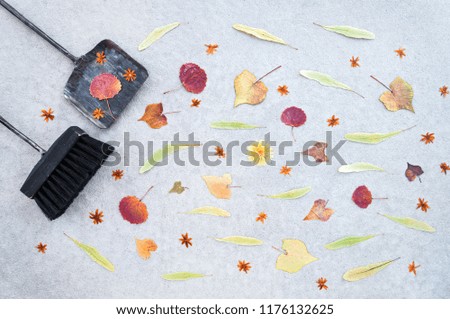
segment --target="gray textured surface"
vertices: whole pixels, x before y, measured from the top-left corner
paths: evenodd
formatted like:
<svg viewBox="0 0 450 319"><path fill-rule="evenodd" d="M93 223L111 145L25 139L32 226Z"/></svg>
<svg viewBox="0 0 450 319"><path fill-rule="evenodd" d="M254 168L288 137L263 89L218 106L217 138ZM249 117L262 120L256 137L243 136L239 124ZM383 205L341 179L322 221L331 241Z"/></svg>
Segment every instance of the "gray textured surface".
<svg viewBox="0 0 450 319"><path fill-rule="evenodd" d="M184 137L193 130L200 140L216 139L220 141L262 139L265 130L226 132L209 129L208 122L224 119L263 124L277 141L290 140L290 131L278 120L282 109L291 105L302 107L309 117L306 125L296 130L298 149L304 140L324 140L327 118L334 114L341 118L341 125L333 129L335 142L346 133L358 131L390 131L418 124L415 128L376 146L347 143L341 151L347 162L367 161L385 168L387 173L338 174L336 161L332 166L294 167L291 178L279 175L279 168L261 167L241 168L236 160L234 166L162 167L140 176L135 155L121 182L112 181L110 168L102 169L63 217L53 222L47 221L34 204L18 191L39 155L1 127L0 297L75 298L191 298L327 298L450 298L449 265L449 177L440 173L439 163L450 160L449 97L443 99L437 90L441 85L450 85L448 55L449 7L445 1L400 1L395 3L380 1L313 2L309 1L55 1L11 0L11 4L76 55L83 54L105 37L114 40L147 68L150 76L143 89L111 129L102 131L91 124L63 98L62 90L73 67L70 62L4 10L0 8L0 96L1 114L46 147L69 125L79 125L92 135L105 140L120 140L127 130L133 139L163 141L180 131ZM262 105L233 107L233 78L245 68L259 76L281 63L283 68L264 80L270 92ZM415 114L405 111L387 112L377 99L384 89L368 77L371 73L388 83L400 74L415 88ZM275 270L276 251L270 245L280 246L282 238L297 238L304 241L312 254L320 259L294 275ZM150 184L156 186L146 200L151 216L143 225L129 225L118 213L118 202L125 195L143 193ZM178 69L185 62L197 62L209 74L205 92L196 96L182 90L166 95L161 92L178 86ZM235 189L230 201L214 199L206 190L200 175L219 175L230 172L241 189ZM148 103L164 102L166 111L180 110L184 113L169 116L169 126L154 131L137 120ZM352 93L323 87L298 75L299 69L314 69L331 74L364 95L364 100ZM346 282L341 278L346 269L401 256L402 258L375 276L355 283ZM347 24L372 30L377 38L373 41L353 40L322 30L311 23ZM116 273L110 273L98 266L63 236L63 231L96 247L116 265ZM242 23L267 29L300 49L296 51L287 47L254 39L231 29L232 23ZM406 229L378 216L378 212L407 216L423 220L436 227L436 233L430 234ZM179 20L184 24L143 52L137 52L137 45L153 28ZM324 244L346 235L361 235L370 233L384 234L358 246L337 251L326 251ZM326 198L336 212L327 223L302 221L316 198ZM378 196L388 196L390 200L374 202L367 210L358 209L351 200L352 190L364 183ZM256 197L256 193L272 193L310 184L314 190L302 199L284 202ZM228 219L176 214L181 211L204 205L215 205L229 210L233 216ZM241 234L264 239L265 245L252 248L234 246L216 242L210 238ZM142 261L135 252L134 237L152 237L160 247L150 260ZM192 271L213 275L207 278L185 282L167 282L159 278L161 274L175 271ZM423 183L410 183L403 176L407 161L424 167ZM105 212L105 223L94 226L87 215L97 207ZM39 117L41 108L49 106L56 110L56 120L47 124ZM191 189L181 195L166 194L176 179ZM425 214L414 209L418 196L428 199L432 210ZM181 246L177 238L185 231L192 235L194 246L188 249ZM246 275L237 271L236 264L241 259L249 260L254 268ZM420 143L420 133L435 132L437 140L431 146ZM328 278L329 291L319 291L314 282L321 276ZM219 43L217 55L206 56L204 43ZM352 55L360 56L361 68L351 69L348 61ZM281 83L289 86L290 94L282 98L275 90ZM262 225L253 220L261 210L268 214L267 224ZM41 241L49 244L46 255L38 254L34 246ZM412 260L421 265L415 278L407 269ZM392 50L405 46L407 57L400 61ZM188 107L193 97L201 98L202 103L199 109Z"/></svg>

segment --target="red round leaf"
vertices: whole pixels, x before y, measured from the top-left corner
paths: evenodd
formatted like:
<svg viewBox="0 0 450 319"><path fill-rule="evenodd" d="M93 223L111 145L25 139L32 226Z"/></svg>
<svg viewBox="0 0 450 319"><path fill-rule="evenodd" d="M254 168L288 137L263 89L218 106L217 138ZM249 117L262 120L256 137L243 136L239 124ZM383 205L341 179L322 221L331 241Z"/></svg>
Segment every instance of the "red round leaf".
<svg viewBox="0 0 450 319"><path fill-rule="evenodd" d="M92 81L90 85L90 95L100 100L110 99L119 93L122 87L121 82L112 74L108 73L104 73L95 77Z"/></svg>
<svg viewBox="0 0 450 319"><path fill-rule="evenodd" d="M148 213L146 205L140 200L134 196L126 196L120 201L119 206L119 210L123 218L132 224L140 224L146 221L148 217Z"/></svg>
<svg viewBox="0 0 450 319"><path fill-rule="evenodd" d="M352 196L352 199L358 207L363 208L367 208L372 202L372 195L370 191L366 186L363 185L356 188Z"/></svg>
<svg viewBox="0 0 450 319"><path fill-rule="evenodd" d="M293 106L290 107L285 109L282 114L281 117L281 121L285 124L289 126L295 127L299 127L305 123L307 118L305 112L300 108Z"/></svg>
<svg viewBox="0 0 450 319"><path fill-rule="evenodd" d="M206 72L196 64L192 63L186 63L181 66L179 76L181 82L185 89L190 92L198 94L202 92L206 86L207 78Z"/></svg>

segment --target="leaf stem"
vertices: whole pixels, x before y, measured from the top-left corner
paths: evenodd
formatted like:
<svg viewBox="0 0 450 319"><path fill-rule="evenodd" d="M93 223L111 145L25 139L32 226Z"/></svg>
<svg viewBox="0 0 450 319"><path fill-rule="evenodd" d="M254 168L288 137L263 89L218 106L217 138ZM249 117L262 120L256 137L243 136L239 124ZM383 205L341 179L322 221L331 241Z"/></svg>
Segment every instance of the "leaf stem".
<svg viewBox="0 0 450 319"><path fill-rule="evenodd" d="M283 66L280 65L278 66L261 77L252 84L255 84L260 81L265 77L277 70Z"/></svg>
<svg viewBox="0 0 450 319"><path fill-rule="evenodd" d="M113 114L110 106L109 101L110 100L106 99L107 105L110 113L113 119L116 120L116 119Z"/></svg>
<svg viewBox="0 0 450 319"><path fill-rule="evenodd" d="M324 26L320 24L313 22L314 25L318 26L323 28Z"/></svg>
<svg viewBox="0 0 450 319"><path fill-rule="evenodd" d="M242 186L241 186L227 185L227 188L242 188Z"/></svg>
<svg viewBox="0 0 450 319"><path fill-rule="evenodd" d="M173 89L163 92L163 94L166 94L171 92L176 91L182 88L181 87L180 85L178 88Z"/></svg>
<svg viewBox="0 0 450 319"><path fill-rule="evenodd" d="M355 91L352 90L350 91L361 97L364 99L365 99L365 97L359 93Z"/></svg>
<svg viewBox="0 0 450 319"><path fill-rule="evenodd" d="M294 133L294 126L291 126L291 134L294 142L296 142L296 139Z"/></svg>
<svg viewBox="0 0 450 319"><path fill-rule="evenodd" d="M405 129L400 130L403 131L401 132L406 131L413 128L417 126L417 125L418 124L414 125Z"/></svg>
<svg viewBox="0 0 450 319"><path fill-rule="evenodd" d="M378 199L376 200L386 199L390 199L388 197L384 197L378 198L372 197L372 199Z"/></svg>
<svg viewBox="0 0 450 319"><path fill-rule="evenodd" d="M151 186L139 200L140 201L142 201L145 196L149 193L151 189L153 189L154 186Z"/></svg>
<svg viewBox="0 0 450 319"><path fill-rule="evenodd" d="M166 115L171 114L179 113L182 111L170 111L172 112L168 112L162 113L162 115Z"/></svg>
<svg viewBox="0 0 450 319"><path fill-rule="evenodd" d="M278 248L274 246L272 246L272 248L286 255L287 255L287 252L285 250Z"/></svg>
<svg viewBox="0 0 450 319"><path fill-rule="evenodd" d="M393 92L390 88L375 77L373 75L369 76L383 86L393 94Z"/></svg>

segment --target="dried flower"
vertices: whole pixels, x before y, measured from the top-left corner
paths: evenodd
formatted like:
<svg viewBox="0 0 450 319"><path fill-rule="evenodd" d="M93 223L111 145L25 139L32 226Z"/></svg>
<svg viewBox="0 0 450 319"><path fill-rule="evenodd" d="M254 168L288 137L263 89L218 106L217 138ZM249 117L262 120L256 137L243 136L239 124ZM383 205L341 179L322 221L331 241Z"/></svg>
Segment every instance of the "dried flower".
<svg viewBox="0 0 450 319"><path fill-rule="evenodd" d="M98 120L104 117L105 115L104 111L102 109L98 108L97 108L92 112L92 116L96 119Z"/></svg>
<svg viewBox="0 0 450 319"><path fill-rule="evenodd" d="M201 102L201 100L196 99L192 99L191 107L199 107L199 106Z"/></svg>
<svg viewBox="0 0 450 319"><path fill-rule="evenodd" d="M445 96L449 94L448 89L448 87L444 85L445 86L443 86L439 88L439 93L440 91L441 96L445 97L447 97Z"/></svg>
<svg viewBox="0 0 450 319"><path fill-rule="evenodd" d="M227 153L225 153L223 148L219 146L216 146L215 151L215 155L216 155L220 158L225 158L226 154Z"/></svg>
<svg viewBox="0 0 450 319"><path fill-rule="evenodd" d="M115 181L119 180L123 177L124 173L123 170L117 169L118 170L113 170L112 173L112 177L113 177Z"/></svg>
<svg viewBox="0 0 450 319"><path fill-rule="evenodd" d="M319 290L325 289L326 291L328 288L327 284L326 286L327 279L322 277L320 278L316 281L316 282L318 286Z"/></svg>
<svg viewBox="0 0 450 319"><path fill-rule="evenodd" d="M426 144L433 143L433 142L435 138L434 133L430 133L428 132L425 134L420 135L422 136L422 137L421 141L425 143Z"/></svg>
<svg viewBox="0 0 450 319"><path fill-rule="evenodd" d="M445 162L440 164L441 172L445 174L447 174L447 171L450 170L450 166L446 163Z"/></svg>
<svg viewBox="0 0 450 319"><path fill-rule="evenodd" d="M419 207L422 211L427 212L428 209L430 208L428 204L428 201L424 201L426 200L422 198L418 198L418 201L416 209L419 209Z"/></svg>
<svg viewBox="0 0 450 319"><path fill-rule="evenodd" d="M280 174L285 175L290 175L290 171L291 173L292 168L286 166L282 166L281 171L280 169Z"/></svg>
<svg viewBox="0 0 450 319"><path fill-rule="evenodd" d="M245 260L240 260L237 265L237 266L239 270L240 271L244 271L245 273L249 273L248 272L252 267L250 266L250 262L246 262Z"/></svg>
<svg viewBox="0 0 450 319"><path fill-rule="evenodd" d="M41 117L44 117L44 121L48 122L50 119L51 121L56 117L52 114L55 112L51 109L53 108L49 108L48 110L42 109L41 112Z"/></svg>
<svg viewBox="0 0 450 319"><path fill-rule="evenodd" d="M359 61L359 57L354 58L354 56L351 56L353 57L349 60L351 63L351 67L353 68L358 67L360 66L358 62Z"/></svg>
<svg viewBox="0 0 450 319"><path fill-rule="evenodd" d="M268 144L264 141L258 141L260 142L255 142L246 148L249 152L249 154L248 159L254 163L259 166L264 165L265 165L271 160L272 156L272 150L269 144Z"/></svg>
<svg viewBox="0 0 450 319"><path fill-rule="evenodd" d="M207 46L206 53L209 55L215 54L217 50L218 47L220 47L216 44L205 44L206 48Z"/></svg>
<svg viewBox="0 0 450 319"><path fill-rule="evenodd" d="M408 271L413 273L415 276L416 274L417 267L418 268L420 267L420 265L415 265L415 263L413 260L412 263L408 265Z"/></svg>
<svg viewBox="0 0 450 319"><path fill-rule="evenodd" d="M47 249L47 244L44 244L41 242L35 247L38 251L39 252L43 254L45 254L45 252Z"/></svg>
<svg viewBox="0 0 450 319"><path fill-rule="evenodd" d="M283 86L278 86L277 90L280 94L282 96L287 95L289 94L288 87L285 85L281 85Z"/></svg>
<svg viewBox="0 0 450 319"><path fill-rule="evenodd" d="M93 224L98 224L103 222L103 212L97 209L96 208L95 213L90 212L90 214L89 218L93 220Z"/></svg>
<svg viewBox="0 0 450 319"><path fill-rule="evenodd" d="M136 75L135 71L129 68L128 68L123 75L123 76L128 82L136 80Z"/></svg>
<svg viewBox="0 0 450 319"><path fill-rule="evenodd" d="M267 214L263 212L262 212L260 213L259 213L257 218L256 219L257 223L259 221L264 224L264 223L267 218Z"/></svg>
<svg viewBox="0 0 450 319"><path fill-rule="evenodd" d="M99 64L104 64L106 61L106 59L104 51L100 52L97 52L96 55L96 62Z"/></svg>
<svg viewBox="0 0 450 319"><path fill-rule="evenodd" d="M396 51L397 56L401 57L399 58L402 59L405 55L406 57L405 50L407 49L403 48L399 48L398 50L394 50L395 53Z"/></svg>
<svg viewBox="0 0 450 319"><path fill-rule="evenodd" d="M192 238L189 238L189 236L187 232L186 234L182 234L180 239L179 239L181 242L181 244L186 246L186 248L189 248L189 246L192 246L192 242L191 244Z"/></svg>
<svg viewBox="0 0 450 319"><path fill-rule="evenodd" d="M336 118L335 115L332 115L332 117L328 119L327 118L328 126L329 126L333 127L338 125L340 124L339 122L339 118Z"/></svg>

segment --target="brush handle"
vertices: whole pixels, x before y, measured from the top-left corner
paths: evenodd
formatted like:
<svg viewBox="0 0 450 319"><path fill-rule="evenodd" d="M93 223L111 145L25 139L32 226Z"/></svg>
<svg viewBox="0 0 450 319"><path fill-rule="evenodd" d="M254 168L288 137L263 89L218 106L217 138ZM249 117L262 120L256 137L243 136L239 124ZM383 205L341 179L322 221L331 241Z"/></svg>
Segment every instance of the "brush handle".
<svg viewBox="0 0 450 319"><path fill-rule="evenodd" d="M2 6L13 15L30 28L34 31L58 50L59 51L67 57L75 64L78 59L78 58L72 54L58 43L50 37L39 28L26 18L13 7L5 1L4 0L0 0L0 5Z"/></svg>
<svg viewBox="0 0 450 319"><path fill-rule="evenodd" d="M34 148L42 154L43 154L47 151L44 149L35 142L29 138L24 134L17 129L7 121L0 115L0 123L2 124L15 134Z"/></svg>

